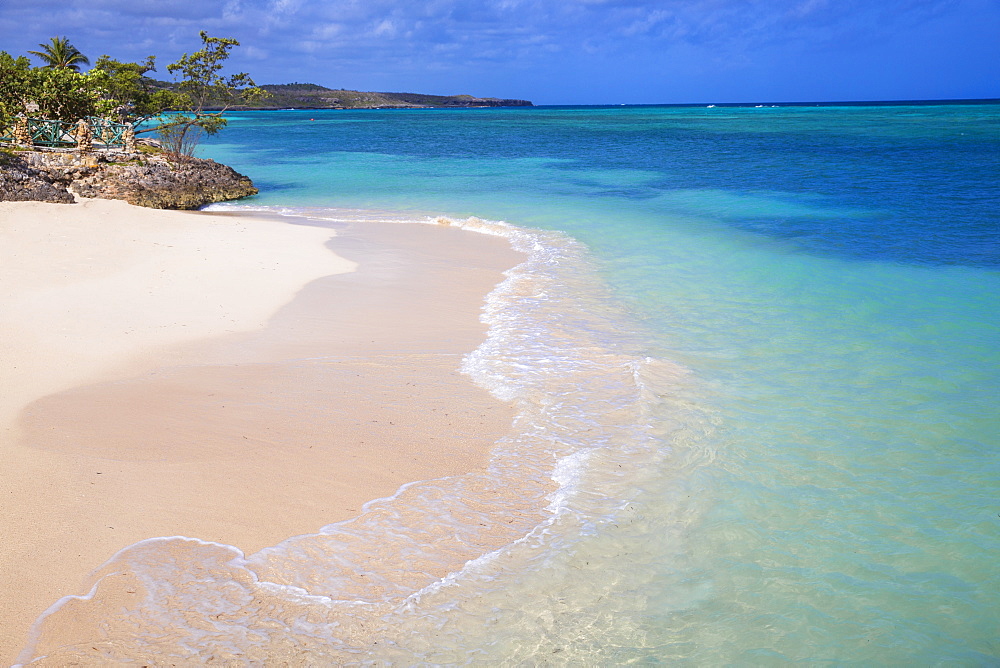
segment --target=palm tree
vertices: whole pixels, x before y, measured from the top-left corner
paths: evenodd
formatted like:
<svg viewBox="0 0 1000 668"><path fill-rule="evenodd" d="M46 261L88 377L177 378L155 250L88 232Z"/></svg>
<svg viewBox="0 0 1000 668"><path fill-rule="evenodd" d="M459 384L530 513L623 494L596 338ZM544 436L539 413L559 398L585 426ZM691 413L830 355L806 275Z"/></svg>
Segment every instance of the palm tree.
<svg viewBox="0 0 1000 668"><path fill-rule="evenodd" d="M65 68L78 71L80 64L89 65L89 59L85 56L64 37L52 37L49 44L38 44L43 51L29 51L27 52L38 57L45 63L42 67L51 68Z"/></svg>

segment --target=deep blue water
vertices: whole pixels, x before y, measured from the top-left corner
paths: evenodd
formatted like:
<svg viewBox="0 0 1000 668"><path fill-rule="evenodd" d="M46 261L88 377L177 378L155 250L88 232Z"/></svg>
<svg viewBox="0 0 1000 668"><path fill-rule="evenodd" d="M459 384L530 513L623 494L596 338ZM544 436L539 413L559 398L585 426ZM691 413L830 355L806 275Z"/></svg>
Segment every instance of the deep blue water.
<svg viewBox="0 0 1000 668"><path fill-rule="evenodd" d="M656 207L681 214L705 215L740 229L784 239L811 252L875 260L996 267L1000 259L1000 235L993 214L1000 204L997 176L1000 172L1000 122L996 105L963 106L764 108L588 108L334 112L314 111L252 114L253 127L235 123L218 140L253 146L245 132L280 121L283 145L264 144L257 155L231 161L248 165L259 159L295 164L329 151L380 156L401 162L403 171L417 162L431 170L439 164L465 160L490 163L486 174L469 174L461 187L503 187L512 196L531 198L542 194ZM273 201L290 184L265 172L257 178L265 191L262 201ZM545 171L547 188L533 180L523 180L514 160ZM445 184L421 183L444 196L457 174L439 173ZM729 196L727 200L704 196L705 192ZM348 193L330 194L339 201Z"/></svg>

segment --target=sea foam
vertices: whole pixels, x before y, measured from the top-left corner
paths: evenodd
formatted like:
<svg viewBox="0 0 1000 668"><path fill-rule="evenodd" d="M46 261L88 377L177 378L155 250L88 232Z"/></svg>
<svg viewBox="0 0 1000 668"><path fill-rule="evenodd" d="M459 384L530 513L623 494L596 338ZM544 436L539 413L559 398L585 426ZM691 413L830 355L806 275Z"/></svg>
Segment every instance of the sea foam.
<svg viewBox="0 0 1000 668"><path fill-rule="evenodd" d="M529 587L553 597L565 585L564 577L552 577L552 566L580 549L580 541L597 542L593 567L615 557L605 538L608 526L640 527L642 484L669 454L668 433L654 425L658 402L688 376L680 367L643 356L643 333L603 286L583 246L567 236L477 219L414 218L322 209L253 209L331 223L382 222L446 224L506 238L527 256L488 296L481 317L489 328L486 341L462 361L462 371L501 400L517 406L512 432L495 445L487 472L406 484L392 497L370 501L357 518L329 525L248 556L233 547L184 537L154 538L124 549L101 568L98 582L88 596L63 598L37 622L34 642L20 657L23 663L43 657L48 661L235 661L241 663L285 661L325 662L378 661L446 663L533 655L535 603L510 601L511 593ZM106 587L123 578L135 583L136 594L124 607L99 614L93 630L78 642L56 647L46 634L51 622L83 605L100 605ZM593 592L571 596L564 592L567 619L577 617ZM495 641L468 642L484 632L484 608L490 634L504 628Z"/></svg>

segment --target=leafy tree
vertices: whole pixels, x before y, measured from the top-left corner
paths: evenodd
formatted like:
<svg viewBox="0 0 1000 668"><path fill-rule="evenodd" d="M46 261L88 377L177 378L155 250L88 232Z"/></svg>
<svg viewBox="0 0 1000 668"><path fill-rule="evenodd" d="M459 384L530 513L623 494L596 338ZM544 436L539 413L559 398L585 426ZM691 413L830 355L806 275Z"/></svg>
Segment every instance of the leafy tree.
<svg viewBox="0 0 1000 668"><path fill-rule="evenodd" d="M213 135L228 124L223 115L232 105L239 103L253 104L269 94L259 88L246 72L223 77L222 71L233 47L240 45L236 39L211 37L204 31L200 31L203 48L191 54L184 54L178 61L167 66L168 71L180 78L178 89L180 93L175 106L177 113L158 130L172 152L183 155L190 155L201 134Z"/></svg>
<svg viewBox="0 0 1000 668"><path fill-rule="evenodd" d="M89 59L70 43L67 37L53 37L48 44L38 44L43 51L28 51L28 53L37 56L45 63L42 67L53 69L67 69L78 71L81 64L90 65Z"/></svg>
<svg viewBox="0 0 1000 668"><path fill-rule="evenodd" d="M106 107L102 103L102 90L99 79L66 68L37 68L31 71L29 98L39 106L37 116L71 122L90 116L101 115Z"/></svg>
<svg viewBox="0 0 1000 668"><path fill-rule="evenodd" d="M30 92L31 66L27 58L23 56L16 58L4 51L0 51L0 129L8 127L16 115L25 111L25 104Z"/></svg>
<svg viewBox="0 0 1000 668"><path fill-rule="evenodd" d="M153 127L139 132L158 131L165 140L168 149L179 155L191 155L198 140L203 134L215 134L227 124L222 114L235 103L253 104L268 95L245 72L223 77L222 70L232 48L240 43L233 39L209 37L204 31L200 33L204 48L192 54L185 54L167 69L180 80L174 86L155 81L146 75L155 69L155 58L151 56L141 63L117 61L104 54L88 73L79 73L78 65L90 62L64 38L53 38L50 45L42 45L44 52L30 52L47 62L43 67L32 67L26 56L16 58L0 50L0 130L10 126L15 115L27 113L29 102L38 105L31 115L72 122L90 116L117 117L136 126L150 121Z"/></svg>
<svg viewBox="0 0 1000 668"><path fill-rule="evenodd" d="M160 116L164 111L177 108L184 104L184 99L177 93L163 87L145 74L155 70L155 56L150 56L141 63L117 61L106 55L102 55L88 74L98 79L102 92L103 104L106 108L106 114L116 116L123 122L131 123L138 126ZM155 131L155 127L140 132Z"/></svg>
<svg viewBox="0 0 1000 668"><path fill-rule="evenodd" d="M32 114L48 118L72 121L101 112L101 92L99 80L68 68L33 68L25 57L14 58L5 52L0 52L0 125L8 127L14 116L26 113L29 102L38 105L38 110Z"/></svg>

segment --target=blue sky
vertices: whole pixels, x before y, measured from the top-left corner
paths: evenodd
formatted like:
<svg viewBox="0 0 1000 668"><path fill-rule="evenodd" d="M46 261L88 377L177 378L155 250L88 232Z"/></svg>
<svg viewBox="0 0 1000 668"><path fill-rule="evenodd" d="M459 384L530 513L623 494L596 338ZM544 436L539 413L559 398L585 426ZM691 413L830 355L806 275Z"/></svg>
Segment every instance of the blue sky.
<svg viewBox="0 0 1000 668"><path fill-rule="evenodd" d="M234 68L249 72L259 83L312 82L335 88L527 98L538 104L670 103L922 99L1000 97L1000 0L196 0L0 0L0 49L21 55L54 35L65 35L92 60L104 53L126 61L157 55L160 78L169 79L164 65L199 47L198 30L241 40L232 60Z"/></svg>

